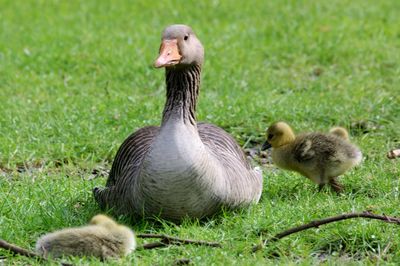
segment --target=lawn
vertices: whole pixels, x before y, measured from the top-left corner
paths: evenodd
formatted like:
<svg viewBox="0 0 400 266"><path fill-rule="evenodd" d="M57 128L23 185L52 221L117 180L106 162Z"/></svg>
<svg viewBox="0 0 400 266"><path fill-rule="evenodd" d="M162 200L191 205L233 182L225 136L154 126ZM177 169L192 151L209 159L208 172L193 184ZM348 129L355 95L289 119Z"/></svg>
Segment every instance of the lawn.
<svg viewBox="0 0 400 266"><path fill-rule="evenodd" d="M250 253L252 246L260 242L261 237L269 237L290 227L325 217L353 211L371 210L378 214L400 216L400 160L388 160L385 155L387 151L400 145L400 1L345 0L325 1L65 1L14 1L0 0L0 238L32 250L37 238L46 232L66 227L82 225L100 211L94 201L91 193L92 187L104 185L114 156L120 144L133 131L144 126L159 124L165 98L164 71L153 68L152 64L158 53L161 32L168 24L181 23L190 25L203 43L206 53L198 110L198 119L219 125L233 135L238 142L247 149L263 143L265 128L276 120L288 121L297 132L311 131L326 131L336 124L350 129L352 141L360 147L364 155L363 164L342 176L345 193L339 196L327 190L318 193L317 186L298 174L280 170L269 164L262 165L265 179L261 203L243 210L227 211L206 221L185 220L180 226L164 221L131 221L125 217L118 217L118 221L130 224L135 231L142 233L163 233L185 238L220 242L224 247L215 248L186 245L135 252L126 259L109 264L171 265L176 259L188 258L196 265L326 264L400 264L400 226L364 219L346 220L295 234L281 240L255 254ZM40 265L36 260L11 255L0 249L0 265ZM97 260L76 258L71 261L77 264L102 264Z"/></svg>

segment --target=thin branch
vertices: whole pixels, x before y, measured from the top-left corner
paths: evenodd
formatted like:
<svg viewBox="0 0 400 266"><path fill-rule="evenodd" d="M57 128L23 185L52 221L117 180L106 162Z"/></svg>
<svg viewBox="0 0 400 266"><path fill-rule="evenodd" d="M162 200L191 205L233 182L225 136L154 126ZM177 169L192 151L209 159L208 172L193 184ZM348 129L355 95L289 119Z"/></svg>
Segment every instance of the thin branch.
<svg viewBox="0 0 400 266"><path fill-rule="evenodd" d="M164 246L171 244L184 244L203 245L213 247L221 247L221 244L217 242L212 242L202 241L187 239L182 239L162 234L137 234L136 236L139 238L160 238L162 244L163 242Z"/></svg>
<svg viewBox="0 0 400 266"><path fill-rule="evenodd" d="M47 259L35 253L28 250L15 245L7 242L4 240L0 239L0 248L2 248L11 252L14 254L22 255L23 256L37 259L40 261L47 261ZM71 264L61 262L59 263L63 266L74 266Z"/></svg>
<svg viewBox="0 0 400 266"><path fill-rule="evenodd" d="M0 247L4 249L13 252L11 253L22 255L26 257L37 258L40 260L45 260L44 258L37 254L28 250L15 245L7 242L1 239L0 240Z"/></svg>
<svg viewBox="0 0 400 266"><path fill-rule="evenodd" d="M161 242L154 242L150 243L147 243L137 247L137 250L146 249L152 249L162 247L166 247L167 245Z"/></svg>
<svg viewBox="0 0 400 266"><path fill-rule="evenodd" d="M391 217L384 215L377 215L372 213L368 211L365 211L361 213L349 213L331 217L313 221L309 223L294 227L277 234L269 239L263 241L263 243L258 245L254 246L252 250L254 252L260 250L268 243L274 242L289 235L305 230L315 227L316 228L322 225L343 220L347 219L356 218L364 218L380 220L384 222L390 223L394 223L400 225L400 218L395 217Z"/></svg>

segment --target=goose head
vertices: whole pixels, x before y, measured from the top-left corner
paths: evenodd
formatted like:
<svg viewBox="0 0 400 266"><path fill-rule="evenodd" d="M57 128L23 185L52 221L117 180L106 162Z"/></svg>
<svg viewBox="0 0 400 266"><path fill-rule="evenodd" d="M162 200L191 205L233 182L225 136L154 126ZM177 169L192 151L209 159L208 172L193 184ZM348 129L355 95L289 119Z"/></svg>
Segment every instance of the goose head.
<svg viewBox="0 0 400 266"><path fill-rule="evenodd" d="M168 68L173 67L182 67L194 65L202 65L204 58L204 49L201 43L196 36L191 28L188 26L179 24L169 26L163 31L162 36L162 41L160 46L159 55L154 64L155 68L160 68L164 67Z"/></svg>
<svg viewBox="0 0 400 266"><path fill-rule="evenodd" d="M277 122L273 124L267 129L267 141L263 144L262 149L263 150L264 150L271 147L276 148L280 147L281 146L286 145L294 141L295 140L295 136L292 129L291 128L287 123L283 122Z"/></svg>

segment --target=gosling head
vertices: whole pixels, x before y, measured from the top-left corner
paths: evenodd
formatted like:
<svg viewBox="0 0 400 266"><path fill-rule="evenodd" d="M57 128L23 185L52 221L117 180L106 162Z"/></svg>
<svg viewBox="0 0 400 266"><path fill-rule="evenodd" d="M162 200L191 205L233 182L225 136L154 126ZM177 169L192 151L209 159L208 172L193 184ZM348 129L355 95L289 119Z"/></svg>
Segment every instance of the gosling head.
<svg viewBox="0 0 400 266"><path fill-rule="evenodd" d="M106 215L98 214L99 215L95 215L90 221L89 224L94 225L98 225L108 227L112 227L116 226L116 222L114 220L107 216Z"/></svg>
<svg viewBox="0 0 400 266"><path fill-rule="evenodd" d="M201 43L196 36L191 28L188 26L180 24L176 24L167 27L163 32L162 37L162 41L159 52L159 55L154 64L155 68L160 68L164 67L168 68L173 67L182 67L194 65L202 65L204 60L204 49Z"/></svg>
<svg viewBox="0 0 400 266"><path fill-rule="evenodd" d="M270 147L276 148L290 143L294 141L295 140L295 136L290 126L284 122L277 122L273 124L267 129L267 141L263 144L262 149L263 150L264 150Z"/></svg>
<svg viewBox="0 0 400 266"><path fill-rule="evenodd" d="M335 127L333 128L329 131L330 133L335 135L343 139L348 140L349 140L349 135L346 129L342 127Z"/></svg>

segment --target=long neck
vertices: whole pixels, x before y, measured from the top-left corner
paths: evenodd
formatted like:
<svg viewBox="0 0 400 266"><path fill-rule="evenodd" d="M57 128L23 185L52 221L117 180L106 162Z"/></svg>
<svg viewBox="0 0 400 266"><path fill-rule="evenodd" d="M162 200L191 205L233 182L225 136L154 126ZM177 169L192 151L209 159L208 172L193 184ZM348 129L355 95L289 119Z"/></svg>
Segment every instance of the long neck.
<svg viewBox="0 0 400 266"><path fill-rule="evenodd" d="M200 78L201 66L197 65L193 65L185 68L166 68L166 74L167 98L163 113L162 124L163 125L171 118L182 121L186 124L190 124L196 127L196 106L200 83Z"/></svg>

